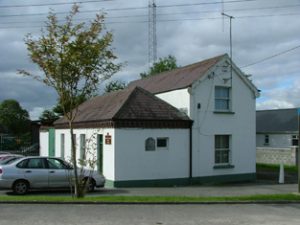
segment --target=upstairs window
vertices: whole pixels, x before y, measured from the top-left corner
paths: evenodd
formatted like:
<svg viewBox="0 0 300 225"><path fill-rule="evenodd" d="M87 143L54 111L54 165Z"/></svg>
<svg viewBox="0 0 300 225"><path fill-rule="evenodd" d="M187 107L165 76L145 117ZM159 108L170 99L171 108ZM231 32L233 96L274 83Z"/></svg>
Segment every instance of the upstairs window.
<svg viewBox="0 0 300 225"><path fill-rule="evenodd" d="M215 89L215 110L218 111L230 111L230 89L231 88L227 87L216 86Z"/></svg>

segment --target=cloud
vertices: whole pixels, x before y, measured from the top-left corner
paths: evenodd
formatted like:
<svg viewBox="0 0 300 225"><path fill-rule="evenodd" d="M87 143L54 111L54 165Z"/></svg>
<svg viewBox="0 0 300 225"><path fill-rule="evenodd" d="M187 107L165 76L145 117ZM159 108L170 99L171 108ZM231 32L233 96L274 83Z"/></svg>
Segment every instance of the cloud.
<svg viewBox="0 0 300 225"><path fill-rule="evenodd" d="M190 20L185 19L194 19L220 17L221 5L216 3L209 5L197 5L186 7L157 7L157 23L158 57L163 57L172 54L177 58L178 64L182 66L224 53L229 52L229 20L224 18L224 28L222 19ZM299 13L299 6L282 8L261 9L267 7L278 7L287 5L286 1L278 0L271 1L256 1L225 4L225 12L236 17L232 20L233 40L233 60L239 66L246 65L300 44L300 15L288 16L254 17L238 18L245 16L286 14ZM39 28L27 27L41 25L47 15L36 16L0 17L0 72L0 101L9 98L17 99L30 113L34 118L43 108L50 108L56 103L57 95L52 89L46 87L42 84L16 74L17 69L37 70L36 66L29 60L23 39L26 33L32 32L36 36L40 35ZM111 79L120 79L128 82L139 77L139 73L146 71L148 66L148 24L144 22L148 20L147 14L149 10L145 9L123 10L113 10L107 11L107 29L113 31L114 37L113 46L120 62L126 62L126 66ZM258 64L241 69L248 74L252 74L253 81L262 92L257 104L257 108L300 106L298 98L300 93L299 88L296 84L300 84L299 70L300 66L299 56L300 48L286 54ZM147 7L148 0L133 1L112 1L81 4L81 10L109 9ZM49 12L49 7L26 7L24 8L9 8L0 15L31 13L45 13ZM189 4L178 0L156 0L157 6L175 4ZM55 11L62 12L69 11L71 5L63 6L51 6ZM96 15L94 11L90 13L82 13L76 18L92 18ZM29 0L25 3L16 1L9 4L24 4L41 3L36 0ZM300 5L298 0L290 0L288 5ZM208 14L202 11L216 10ZM128 16L120 18L110 18L114 16ZM241 10L249 8L254 9L249 11ZM12 22L23 22L20 24L12 24ZM128 21L134 21L134 23L125 23ZM161 20L175 20L167 22ZM42 3L52 2L47 0ZM66 2L57 0L56 2ZM18 26L22 28L12 28ZM161 15L165 13L169 15Z"/></svg>
<svg viewBox="0 0 300 225"><path fill-rule="evenodd" d="M34 107L29 113L31 120L38 120L42 113L45 109L46 108L40 107Z"/></svg>

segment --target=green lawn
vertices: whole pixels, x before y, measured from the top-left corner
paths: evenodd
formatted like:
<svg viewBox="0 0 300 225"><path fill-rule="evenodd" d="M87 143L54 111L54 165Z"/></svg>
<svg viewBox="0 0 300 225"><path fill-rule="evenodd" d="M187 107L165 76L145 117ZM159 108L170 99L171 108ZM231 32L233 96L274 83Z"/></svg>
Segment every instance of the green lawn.
<svg viewBox="0 0 300 225"><path fill-rule="evenodd" d="M280 169L280 165L278 164L267 164L257 163L256 166L257 170L263 169L273 171L278 171L278 173ZM285 165L284 164L284 169L286 172L297 173L298 171L298 170L297 166Z"/></svg>
<svg viewBox="0 0 300 225"><path fill-rule="evenodd" d="M42 202L74 202L78 201L87 202L130 202L135 203L140 202L140 203L163 202L173 203L188 202L205 202L220 201L220 202L233 201L285 201L289 200L294 201L300 201L300 195L288 194L276 194L272 195L258 195L242 196L220 197L198 197L176 196L98 196L86 197L82 199L74 199L71 197L43 196L0 196L0 201L16 201L23 202L21 201L37 202L35 201Z"/></svg>

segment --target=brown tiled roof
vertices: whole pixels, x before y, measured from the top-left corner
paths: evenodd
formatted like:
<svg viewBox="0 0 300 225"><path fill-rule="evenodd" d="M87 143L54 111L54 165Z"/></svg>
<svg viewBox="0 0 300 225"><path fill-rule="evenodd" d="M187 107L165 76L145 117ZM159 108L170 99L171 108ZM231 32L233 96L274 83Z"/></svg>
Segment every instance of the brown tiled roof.
<svg viewBox="0 0 300 225"><path fill-rule="evenodd" d="M169 91L178 89L182 89L191 86L193 82L197 81L200 78L205 75L205 73L221 59L227 54L222 55L218 56L196 63L175 69L170 71L164 72L148 78L134 81L129 84L129 87L139 86L150 92L155 94Z"/></svg>
<svg viewBox="0 0 300 225"><path fill-rule="evenodd" d="M177 109L145 90L139 87L132 88L128 88L120 91L113 92L102 96L99 96L85 102L79 106L76 118L73 123L89 123L94 122L94 123L106 121L176 121L185 121L190 122L189 117ZM66 118L61 118L54 123L55 126L62 124L66 124L67 122Z"/></svg>

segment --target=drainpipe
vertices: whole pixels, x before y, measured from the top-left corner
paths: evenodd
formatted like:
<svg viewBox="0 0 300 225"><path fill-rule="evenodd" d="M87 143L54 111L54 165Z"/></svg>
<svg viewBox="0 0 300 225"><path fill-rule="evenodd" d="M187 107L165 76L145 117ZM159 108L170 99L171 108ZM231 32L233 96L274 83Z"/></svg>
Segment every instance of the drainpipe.
<svg viewBox="0 0 300 225"><path fill-rule="evenodd" d="M189 134L189 183L192 184L192 176L193 178L192 171L193 166L192 161L192 126L193 122L190 123Z"/></svg>

